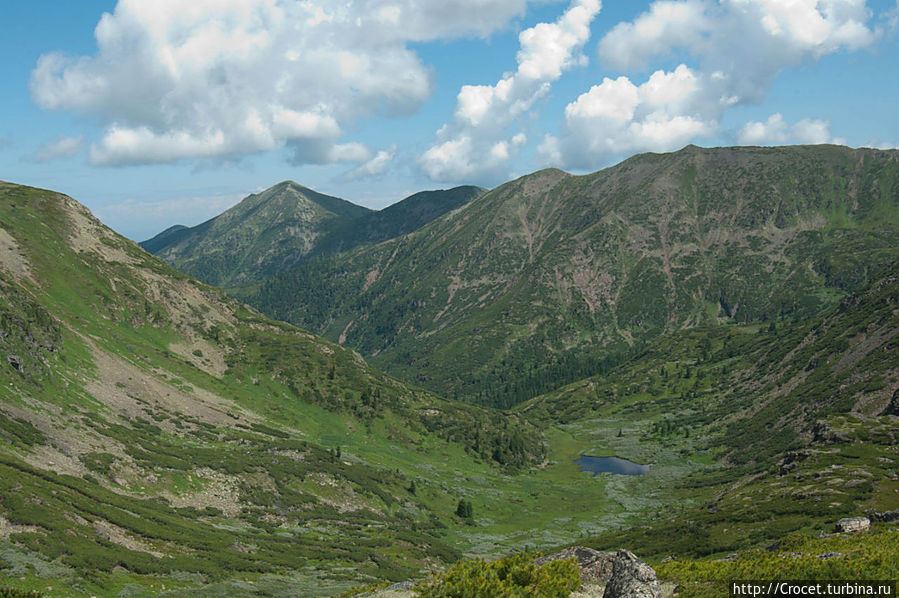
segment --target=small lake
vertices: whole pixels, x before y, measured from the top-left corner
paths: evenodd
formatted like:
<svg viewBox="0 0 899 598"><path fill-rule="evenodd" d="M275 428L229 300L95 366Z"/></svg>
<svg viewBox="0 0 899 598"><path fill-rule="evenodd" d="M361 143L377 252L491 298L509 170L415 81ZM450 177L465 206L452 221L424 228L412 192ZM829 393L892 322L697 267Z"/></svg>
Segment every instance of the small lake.
<svg viewBox="0 0 899 598"><path fill-rule="evenodd" d="M601 472L625 475L643 475L649 471L650 466L636 463L617 457L598 457L585 455L574 461L582 470L591 472L595 475Z"/></svg>

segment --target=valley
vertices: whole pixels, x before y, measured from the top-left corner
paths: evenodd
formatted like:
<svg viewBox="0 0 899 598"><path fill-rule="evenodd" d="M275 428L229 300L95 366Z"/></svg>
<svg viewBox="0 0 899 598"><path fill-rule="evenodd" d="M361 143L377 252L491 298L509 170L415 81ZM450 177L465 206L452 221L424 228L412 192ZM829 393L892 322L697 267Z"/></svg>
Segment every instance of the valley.
<svg viewBox="0 0 899 598"><path fill-rule="evenodd" d="M644 154L589 176L543 170L488 191L473 186L418 194L376 213L287 181L255 195L205 225L164 231L139 246L105 227L76 201L56 192L0 182L0 486L0 585L55 596L334 595L358 585L419 579L465 557L489 557L577 544L600 549L627 548L682 585L682 596L703 596L709 580L724 580L745 563L760 563L759 549L779 541L810 551L832 544L843 552L825 565L802 561L810 578L864 561L872 574L898 577L894 522L873 523L872 539L814 538L840 518L899 510L899 152L823 146L701 149L691 146L671 154ZM583 473L574 461L584 455L615 456L650 466L643 476ZM459 501L470 502L471 517L456 515Z"/></svg>

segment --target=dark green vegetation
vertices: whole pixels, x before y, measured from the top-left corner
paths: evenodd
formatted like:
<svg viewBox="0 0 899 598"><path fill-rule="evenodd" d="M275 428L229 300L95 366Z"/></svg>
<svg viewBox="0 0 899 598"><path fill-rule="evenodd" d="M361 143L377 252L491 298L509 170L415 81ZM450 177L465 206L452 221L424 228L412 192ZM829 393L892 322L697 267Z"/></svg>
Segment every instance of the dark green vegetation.
<svg viewBox="0 0 899 598"><path fill-rule="evenodd" d="M533 563L534 555L520 553L516 555L489 562L480 560L460 562L445 573L428 580L415 590L421 598L464 598L495 597L522 598L530 597L549 598L566 598L581 585L580 572L576 559L553 560L539 567Z"/></svg>
<svg viewBox="0 0 899 598"><path fill-rule="evenodd" d="M446 527L456 525L451 506L457 495L422 482L413 494L414 471L401 462L440 463L450 458L500 476L543 459L543 447L536 429L496 413L449 401L409 387L374 370L351 351L261 315L178 272L100 224L75 200L49 191L0 183L0 504L0 585L79 595L116 593L123 588L156 594L165 587L185 591L212 583L239 593L239 580L255 581L262 587L307 587L306 594L319 594L364 579L402 579L417 574L426 562L452 562L461 554L446 542Z"/></svg>
<svg viewBox="0 0 899 598"><path fill-rule="evenodd" d="M584 177L553 170L542 171L506 184L407 235L283 272L238 294L264 312L353 347L374 364L403 379L470 402L507 407L580 378L610 370L661 335L685 328L808 318L870 280L870 273L899 257L899 158L896 151L856 150L835 146L703 149L691 146L673 154L635 156L612 168Z"/></svg>
<svg viewBox="0 0 899 598"><path fill-rule="evenodd" d="M756 549L739 553L731 560L702 561L673 560L656 567L659 577L681 586L677 595L684 598L716 598L729 594L728 583L737 580L806 580L811 581L892 580L894 593L896 582L899 578L899 561L896 557L899 531L893 529L877 529L869 534L854 537L836 536L825 538L812 538L796 534L788 536L770 549Z"/></svg>
<svg viewBox="0 0 899 598"><path fill-rule="evenodd" d="M437 217L461 206L483 193L484 189L468 186L442 191L431 191L415 194L381 211L372 211L341 199L321 194L286 180L258 194L253 194L222 214L195 227L173 226L141 244L144 249L158 255L177 268L210 284L229 287L264 278L308 260L348 250L362 244L375 243L411 232Z"/></svg>
<svg viewBox="0 0 899 598"><path fill-rule="evenodd" d="M317 193L290 181L285 181L260 193L251 195L220 215L194 227L172 227L141 244L145 249L158 255L181 270L211 284L222 286L271 274L294 265L315 250L316 245L344 220L351 220L370 211L341 199Z"/></svg>

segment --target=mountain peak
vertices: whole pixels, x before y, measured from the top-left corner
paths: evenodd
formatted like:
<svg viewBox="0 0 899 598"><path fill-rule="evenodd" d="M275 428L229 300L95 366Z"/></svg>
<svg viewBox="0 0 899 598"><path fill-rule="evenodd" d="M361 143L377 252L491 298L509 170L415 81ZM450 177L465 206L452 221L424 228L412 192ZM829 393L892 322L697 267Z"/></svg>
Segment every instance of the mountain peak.
<svg viewBox="0 0 899 598"><path fill-rule="evenodd" d="M290 180L286 180L258 193L250 195L223 213L195 227L171 228L140 245L146 249L162 257L182 270L214 285L229 285L247 280L249 271L268 274L291 266L313 251L320 240L341 221L352 220L371 211L339 198L319 193Z"/></svg>

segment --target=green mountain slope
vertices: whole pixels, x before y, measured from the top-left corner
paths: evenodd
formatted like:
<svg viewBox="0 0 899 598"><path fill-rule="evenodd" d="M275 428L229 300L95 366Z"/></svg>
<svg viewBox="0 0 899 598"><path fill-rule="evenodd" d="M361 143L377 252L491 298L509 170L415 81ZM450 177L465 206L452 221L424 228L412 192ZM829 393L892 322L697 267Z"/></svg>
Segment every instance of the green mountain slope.
<svg viewBox="0 0 899 598"><path fill-rule="evenodd" d="M664 445L684 455L704 454L719 465L681 479L677 485L700 504L683 504L673 515L647 525L600 535L588 543L609 548L624 544L647 556L673 554L692 557L718 555L770 542L790 532L830 532L838 518L899 509L899 456L896 452L899 424L896 410L899 383L899 261L885 268L871 283L820 316L807 321L694 329L663 336L632 360L603 375L588 378L518 406L522 417L566 430L616 454L635 455ZM899 557L899 546L892 547L893 558Z"/></svg>
<svg viewBox="0 0 899 598"><path fill-rule="evenodd" d="M454 491L421 479L415 492L416 465L452 475L448 462L496 476L544 458L535 430L503 415L451 402L405 385L368 366L357 354L290 326L273 322L212 288L179 273L99 223L77 201L53 192L0 182L0 575L22 585L68 596L191 590L209 585L242 594L250 582L261 588L292 588L304 595L322 595L362 578L400 579L460 554L445 539L447 525L454 525Z"/></svg>
<svg viewBox="0 0 899 598"><path fill-rule="evenodd" d="M321 194L286 180L260 193L251 195L220 215L195 227L172 227L141 244L144 248L158 255L182 271L216 286L224 286L278 271L292 266L314 250L318 242L340 222L361 216L370 210L341 199Z"/></svg>
<svg viewBox="0 0 899 598"><path fill-rule="evenodd" d="M415 230L448 212L458 209L487 191L483 188L472 186L462 186L446 190L423 191L412 195L379 211L371 212L353 220L342 222L331 235L322 240L317 252L321 255L332 255L347 251L359 246L377 243L407 234Z"/></svg>
<svg viewBox="0 0 899 598"><path fill-rule="evenodd" d="M506 406L614 365L663 333L690 327L805 317L818 312L868 280L868 271L899 257L899 152L825 146L703 149L691 146L673 154L636 156L612 168L583 177L555 170L542 171L506 184L403 237L277 275L240 296L264 312L315 331L351 347L394 375L469 401Z"/></svg>
<svg viewBox="0 0 899 598"><path fill-rule="evenodd" d="M178 269L210 284L225 287L234 287L249 284L315 257L332 255L365 244L376 243L408 233L480 196L486 190L471 186L417 193L380 211L373 211L340 199L324 195L287 181L246 199L217 217L192 228L176 225L141 243L144 249L159 256Z"/></svg>

